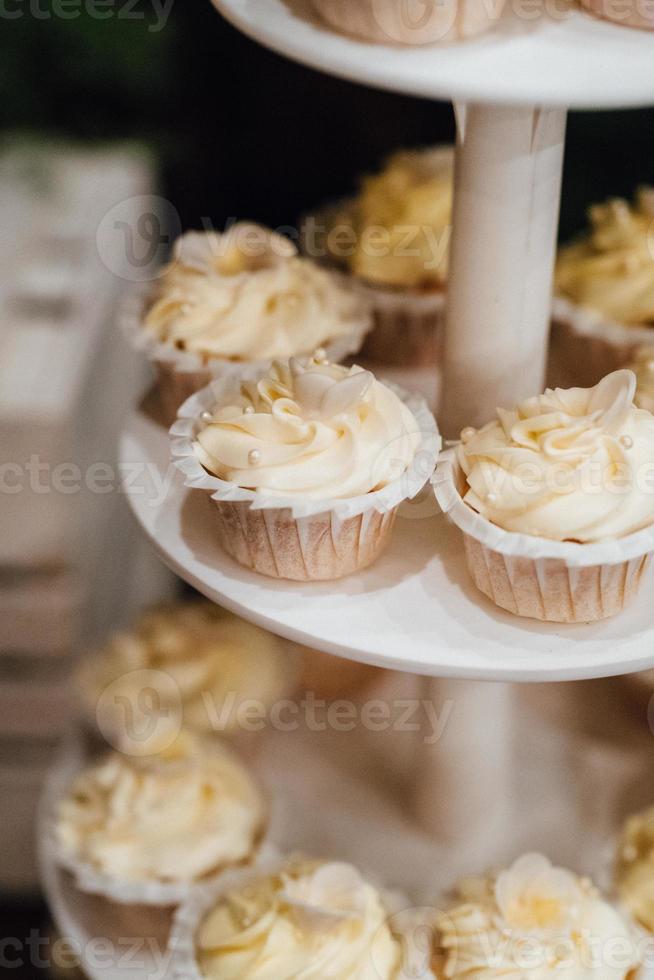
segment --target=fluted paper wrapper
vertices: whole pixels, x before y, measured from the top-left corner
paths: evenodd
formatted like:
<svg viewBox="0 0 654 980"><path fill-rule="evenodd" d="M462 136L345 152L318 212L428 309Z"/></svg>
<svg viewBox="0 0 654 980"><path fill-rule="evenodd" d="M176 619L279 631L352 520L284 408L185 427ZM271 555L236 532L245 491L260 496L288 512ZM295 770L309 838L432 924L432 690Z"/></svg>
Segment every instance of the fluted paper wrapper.
<svg viewBox="0 0 654 980"><path fill-rule="evenodd" d="M76 765L64 769L49 781L47 794L42 801L39 828L41 836L40 847L45 848L58 864L72 875L79 890L88 894L100 896L120 905L133 905L169 908L177 906L197 890L217 885L222 879L238 870L243 870L255 865L257 861L269 854L276 852L267 836L274 800L268 800L269 813L259 841L255 845L251 859L242 860L238 865L223 867L196 881L174 881L166 882L158 880L128 881L120 880L100 872L87 862L81 860L63 845L57 832L59 807L77 776L90 762L80 753L76 753Z"/></svg>
<svg viewBox="0 0 654 980"><path fill-rule="evenodd" d="M181 405L192 395L217 379L231 379L244 380L257 377L269 369L276 357L258 361L238 361L215 357L204 357L199 354L181 350L159 340L144 327L144 315L151 299L151 293L136 289L127 299L121 312L120 320L121 328L133 348L145 354L155 369L157 404L161 422L168 428L174 421ZM371 314L362 297L361 316L350 323L346 333L322 345L328 359L335 364L360 351L366 334L372 327ZM297 351L297 356L310 356L314 351Z"/></svg>
<svg viewBox="0 0 654 980"><path fill-rule="evenodd" d="M505 3L500 0L488 10L487 5L479 0L433 0L425 5L425 0L411 0L401 4L394 0L312 0L315 9L324 20L338 31L368 40L388 44L421 45L457 40L477 34L490 28L498 21Z"/></svg>
<svg viewBox="0 0 654 980"><path fill-rule="evenodd" d="M400 367L434 366L440 362L443 342L446 296L445 289L424 290L395 288L368 283L350 273L345 266L330 256L313 256L306 239L306 224L314 220L318 227L331 228L338 215L352 205L350 200L344 199L319 209L312 215L303 215L300 220L302 249L304 254L342 276L362 297L372 311L373 327L364 337L361 356L380 363Z"/></svg>
<svg viewBox="0 0 654 980"><path fill-rule="evenodd" d="M644 29L654 30L654 9L646 4L638 4L635 0L630 4L626 5L620 0L580 0L582 6L597 17L608 20L620 25Z"/></svg>
<svg viewBox="0 0 654 980"><path fill-rule="evenodd" d="M625 537L603 543L584 544L554 541L504 530L491 523L464 503L460 492L466 480L456 458L456 449L450 449L441 456L433 481L436 498L442 510L463 532L467 566L477 588L498 606L517 615L538 620L565 623L591 622L610 617L621 611L636 594L654 551L654 526Z"/></svg>
<svg viewBox="0 0 654 980"><path fill-rule="evenodd" d="M632 361L638 348L654 342L654 328L646 326L630 326L611 321L562 297L556 297L553 304L553 339L562 368L563 376L560 380L561 385L592 387L608 374L626 365Z"/></svg>
<svg viewBox="0 0 654 980"><path fill-rule="evenodd" d="M222 899L231 892L244 888L263 877L279 874L289 859L270 852L248 869L224 875L220 883L195 892L176 910L170 935L168 949L171 980L205 980L198 964L196 953L196 937L203 920ZM414 935L424 942L425 927L423 923L424 916L417 915L413 918L409 900L402 893L380 889L382 901L389 917L393 917L394 932L400 929L407 940L402 945L403 958L410 959L410 947L415 942ZM396 980L411 980L415 975L415 964L408 963L400 969ZM435 980L435 974L428 970L420 972L421 980ZM375 885L374 877L365 877ZM434 927L430 922L430 935Z"/></svg>
<svg viewBox="0 0 654 980"><path fill-rule="evenodd" d="M304 500L300 498L272 496L239 487L209 474L198 460L193 447L203 413L229 401L236 391L232 382L217 381L192 397L180 409L179 418L170 431L172 456L188 487L205 491L214 505L214 525L219 542L225 551L242 565L270 577L304 581L315 581L341 578L372 564L389 542L397 511L403 502L415 498L431 477L441 446L441 439L433 416L422 398L388 384L405 403L415 418L422 440L411 465L402 476L381 490L342 500Z"/></svg>

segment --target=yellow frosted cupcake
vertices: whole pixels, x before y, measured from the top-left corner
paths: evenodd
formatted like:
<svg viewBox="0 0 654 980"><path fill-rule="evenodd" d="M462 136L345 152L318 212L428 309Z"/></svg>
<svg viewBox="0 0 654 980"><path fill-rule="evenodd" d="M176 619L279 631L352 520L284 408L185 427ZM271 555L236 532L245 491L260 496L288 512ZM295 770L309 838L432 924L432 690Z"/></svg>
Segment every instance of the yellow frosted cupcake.
<svg viewBox="0 0 654 980"><path fill-rule="evenodd" d="M327 255L332 263L349 274L372 305L375 321L374 329L366 338L363 353L371 359L390 364L433 364L438 357L439 337L444 310L452 216L454 151L451 147L438 147L433 149L399 152L390 157L380 173L363 178L358 196L305 220L304 245L309 255Z"/></svg>
<svg viewBox="0 0 654 980"><path fill-rule="evenodd" d="M135 757L114 751L79 774L63 796L58 808L54 830L59 861L73 872L81 890L102 894L118 902L164 905L177 904L192 887L209 880L228 869L250 862L258 852L267 819L267 808L259 790L246 768L224 747L213 740L206 743L184 731L152 755Z"/></svg>
<svg viewBox="0 0 654 980"><path fill-rule="evenodd" d="M468 879L459 884L453 906L439 917L443 963L441 974L451 980L463 980L472 976L487 979L519 975L524 980L564 977L568 980L625 980L639 964L636 945L629 926L618 911L607 902L589 880L557 867L541 854L526 854L509 868L496 874Z"/></svg>
<svg viewBox="0 0 654 980"><path fill-rule="evenodd" d="M616 870L617 885L621 900L637 922L650 932L654 933L654 806L628 818L625 824L618 847Z"/></svg>
<svg viewBox="0 0 654 980"><path fill-rule="evenodd" d="M342 279L300 255L291 241L257 225L238 223L222 234L211 232L188 232L176 242L172 261L157 281L155 293L144 305L137 297L125 315L125 326L134 344L145 351L157 370L159 399L165 421L170 424L183 401L213 379L231 376L256 376L276 358L311 354L316 348L325 347L336 362L359 350L371 323L368 305Z"/></svg>
<svg viewBox="0 0 654 980"><path fill-rule="evenodd" d="M396 914L388 899L350 864L295 858L280 861L275 868L242 874L231 886L198 898L179 910L170 942L176 974L188 980L264 980L298 980L407 980L416 973L405 972L406 946L402 936L392 931L391 918ZM431 971L425 968L419 975L425 980L435 980Z"/></svg>
<svg viewBox="0 0 654 980"><path fill-rule="evenodd" d="M80 671L79 687L88 717L96 721L102 733L114 743L123 736L128 717L145 722L153 693L158 699L159 709L179 718L186 728L199 733L220 732L235 733L239 726L239 708L244 701L258 701L264 713L277 701L288 696L295 688L299 674L298 657L289 643L211 603L199 601L154 608L143 614L130 631L115 635L104 648L85 663Z"/></svg>
<svg viewBox="0 0 654 980"><path fill-rule="evenodd" d="M651 342L654 323L654 189L641 188L632 203L618 198L593 207L589 212L590 228L578 240L560 250L556 270L556 298L554 307L555 335L561 350L561 355L571 383L594 385L604 375L628 363L638 347Z"/></svg>

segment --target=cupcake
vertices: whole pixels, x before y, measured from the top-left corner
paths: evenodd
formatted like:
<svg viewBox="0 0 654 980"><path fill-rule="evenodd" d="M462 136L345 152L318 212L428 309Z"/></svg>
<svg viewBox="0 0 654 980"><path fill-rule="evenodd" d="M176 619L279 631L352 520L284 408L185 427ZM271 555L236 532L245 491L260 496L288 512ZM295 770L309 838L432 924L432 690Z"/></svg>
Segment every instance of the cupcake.
<svg viewBox="0 0 654 980"><path fill-rule="evenodd" d="M221 732L234 733L238 730L241 704L255 700L266 710L295 689L299 675L298 658L287 642L211 603L198 601L151 609L141 616L131 631L114 635L104 649L84 663L79 676L79 687L87 716L97 721L100 729L114 744L123 736L127 721L147 711L153 691L161 710L178 717L187 729L200 733Z"/></svg>
<svg viewBox="0 0 654 980"><path fill-rule="evenodd" d="M617 888L622 902L640 925L651 933L654 933L654 806L644 811L629 817L623 829L618 848L616 871Z"/></svg>
<svg viewBox="0 0 654 980"><path fill-rule="evenodd" d="M632 361L627 366L636 375L636 392L633 400L638 407L654 413L654 347L641 347L636 350Z"/></svg>
<svg viewBox="0 0 654 980"><path fill-rule="evenodd" d="M192 887L213 879L226 870L249 862L257 855L266 823L266 805L250 774L229 751L214 741L204 742L184 731L167 747L148 757L131 757L115 751L79 774L59 803L53 830L58 861L73 872L81 890L103 895L121 903L172 905L178 903Z"/></svg>
<svg viewBox="0 0 654 980"><path fill-rule="evenodd" d="M460 40L482 33L492 27L499 19L505 4L503 0L488 4L475 0L313 0L314 7L326 23L340 32L370 41L386 44L421 45Z"/></svg>
<svg viewBox="0 0 654 980"><path fill-rule="evenodd" d="M561 250L557 262L555 282L557 295L554 306L554 322L555 336L572 383L589 385L597 383L603 376L630 361L637 347L652 341L654 322L654 190L642 187L633 203L618 199L590 208L590 230L579 239Z"/></svg>
<svg viewBox="0 0 654 980"><path fill-rule="evenodd" d="M371 305L374 316L374 329L367 335L362 354L374 360L395 365L432 365L437 361L444 312L452 215L454 153L452 147L439 147L429 150L403 151L391 156L380 173L363 178L359 195L309 217L303 223L304 250L310 255L326 255L330 264L348 274Z"/></svg>
<svg viewBox="0 0 654 980"><path fill-rule="evenodd" d="M134 344L145 351L157 370L160 410L169 425L183 401L215 378L260 374L275 358L309 354L323 346L336 361L358 351L371 322L367 304L337 276L300 256L292 242L264 228L239 222L223 234L191 232L182 236L176 243L172 262L163 270L154 293L145 304L136 296L125 318L125 326Z"/></svg>
<svg viewBox="0 0 654 980"><path fill-rule="evenodd" d="M288 980L403 980L418 974L404 971L406 948L401 936L391 931L392 901L364 878L352 865L290 857L264 871L244 873L229 886L195 897L178 911L170 942L173 959L173 975L188 980L248 980L252 978ZM435 980L428 968L420 973L422 980Z"/></svg>
<svg viewBox="0 0 654 980"><path fill-rule="evenodd" d="M654 8L646 3L635 2L625 5L624 0L580 0L582 6L591 13L600 18L608 20L620 25L636 28L654 30Z"/></svg>
<svg viewBox="0 0 654 980"><path fill-rule="evenodd" d="M527 400L511 410L498 409L498 418L479 430L464 429L460 444L443 456L434 478L437 500L463 533L467 564L476 586L499 606L518 615L557 622L587 622L615 615L636 592L654 547L654 493L646 478L654 463L654 416L633 404L636 379L631 371L621 370L607 376L594 389L556 389Z"/></svg>
<svg viewBox="0 0 654 980"><path fill-rule="evenodd" d="M430 477L441 445L436 425L423 400L402 393L376 380L369 371L332 365L324 359L293 360L277 363L258 381L245 381L238 389L217 382L190 399L180 410L180 418L171 430L173 456L189 487L209 493L215 504L215 533L224 550L243 565L268 576L304 581L341 578L371 564L388 543L400 503L417 495Z"/></svg>
<svg viewBox="0 0 654 980"><path fill-rule="evenodd" d="M635 942L628 924L617 910L608 903L588 879L579 877L566 869L555 867L541 854L527 854L499 874L467 879L459 885L453 906L438 919L443 957L442 974L451 980L473 976L497 977L514 976L544 980L547 976L598 980L625 980L639 965Z"/></svg>

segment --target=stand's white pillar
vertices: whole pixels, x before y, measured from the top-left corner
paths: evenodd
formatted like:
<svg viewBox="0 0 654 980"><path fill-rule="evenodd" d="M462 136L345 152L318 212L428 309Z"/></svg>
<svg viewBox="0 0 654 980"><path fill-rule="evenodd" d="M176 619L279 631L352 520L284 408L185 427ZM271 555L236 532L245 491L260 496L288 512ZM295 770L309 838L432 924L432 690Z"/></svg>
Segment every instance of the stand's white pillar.
<svg viewBox="0 0 654 980"><path fill-rule="evenodd" d="M439 717L446 719L437 742L430 744L421 739L417 748L414 811L419 823L436 838L441 852L445 875L459 875L473 872L502 860L510 850L512 833L513 767L513 689L509 684L423 678L421 697L434 701Z"/></svg>
<svg viewBox="0 0 654 980"><path fill-rule="evenodd" d="M539 393L543 388L550 314L552 281L558 223L566 114L564 110L470 104L456 106L458 132L453 230L445 339L443 392L438 420L447 438L457 438L463 426L480 426L492 418L497 406L511 407L517 400Z"/></svg>

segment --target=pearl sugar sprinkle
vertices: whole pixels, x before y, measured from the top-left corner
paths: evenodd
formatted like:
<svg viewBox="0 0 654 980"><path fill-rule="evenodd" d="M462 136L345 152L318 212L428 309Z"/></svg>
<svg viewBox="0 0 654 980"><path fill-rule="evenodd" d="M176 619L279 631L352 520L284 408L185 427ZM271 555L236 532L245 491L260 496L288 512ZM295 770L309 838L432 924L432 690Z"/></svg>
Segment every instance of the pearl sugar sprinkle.
<svg viewBox="0 0 654 980"><path fill-rule="evenodd" d="M255 413L255 408L251 405L249 405L244 408L244 414L250 415Z"/></svg>
<svg viewBox="0 0 654 980"><path fill-rule="evenodd" d="M248 461L250 465L254 466L258 465L261 461L261 454L260 450L254 449L248 453Z"/></svg>
<svg viewBox="0 0 654 980"><path fill-rule="evenodd" d="M202 422L211 422L213 419L213 415L210 411L206 410L202 412L200 417Z"/></svg>
<svg viewBox="0 0 654 980"><path fill-rule="evenodd" d="M624 435L620 437L620 443L625 449L629 449L633 447L633 438L628 435Z"/></svg>

